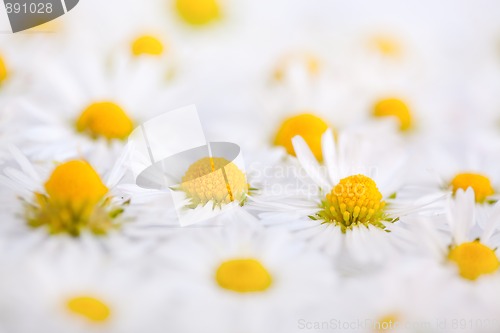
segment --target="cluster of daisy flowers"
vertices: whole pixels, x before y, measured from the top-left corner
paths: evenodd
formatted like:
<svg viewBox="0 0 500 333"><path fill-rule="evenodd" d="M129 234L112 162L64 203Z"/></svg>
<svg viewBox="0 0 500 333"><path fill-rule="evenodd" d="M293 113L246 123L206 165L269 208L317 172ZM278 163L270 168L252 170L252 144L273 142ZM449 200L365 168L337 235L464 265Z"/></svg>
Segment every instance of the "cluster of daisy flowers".
<svg viewBox="0 0 500 333"><path fill-rule="evenodd" d="M499 131L500 89L500 7L488 1L454 3L453 29L442 28L450 7L412 1L405 6L390 0L337 2L188 0L108 1L83 0L70 14L28 33L2 36L0 51L0 331L16 333L49 332L218 332L266 333L271 332L407 332L412 333L500 331L500 225ZM153 161L148 177L137 177L133 166L143 163L134 153L133 132L156 123L159 116L195 102L211 149L209 154L199 149ZM187 145L182 136L165 135L157 145L173 149ZM466 34L462 27L480 17L485 22ZM223 153L220 144L237 150L238 159ZM180 224L179 212L197 223ZM176 129L189 135L192 123ZM176 124L158 130L172 133ZM426 21L430 5L435 16Z"/></svg>

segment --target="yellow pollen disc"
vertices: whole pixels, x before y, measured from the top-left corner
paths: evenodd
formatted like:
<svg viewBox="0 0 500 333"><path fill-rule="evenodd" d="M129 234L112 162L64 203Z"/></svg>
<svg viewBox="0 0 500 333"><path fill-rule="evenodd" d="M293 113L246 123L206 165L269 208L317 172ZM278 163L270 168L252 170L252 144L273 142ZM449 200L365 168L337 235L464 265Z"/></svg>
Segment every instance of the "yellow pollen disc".
<svg viewBox="0 0 500 333"><path fill-rule="evenodd" d="M265 267L258 261L254 259L233 259L235 260L224 261L218 268L216 274L216 281L219 286L225 289L240 293L259 292L264 292L272 285L272 277Z"/></svg>
<svg viewBox="0 0 500 333"><path fill-rule="evenodd" d="M144 35L139 37L133 41L132 46L132 52L134 56L148 55L159 56L163 54L164 50L164 46L162 42L157 38L153 36L148 35Z"/></svg>
<svg viewBox="0 0 500 333"><path fill-rule="evenodd" d="M51 199L58 202L70 204L73 208L78 209L84 206L93 206L103 199L108 192L108 188L103 184L98 174L87 162L79 160L74 160L59 165L55 169L48 180L45 184L45 190Z"/></svg>
<svg viewBox="0 0 500 333"><path fill-rule="evenodd" d="M470 187L474 190L475 194L475 198L476 202L480 203L484 203L487 198L488 197L494 194L494 190L488 177L475 173L460 173L455 176L451 182L451 185L454 195L458 189L466 190Z"/></svg>
<svg viewBox="0 0 500 333"><path fill-rule="evenodd" d="M107 321L111 315L111 311L108 305L98 299L92 297L84 296L80 296L69 299L66 304L67 308L70 312L74 314L82 317L91 322L96 323L103 323Z"/></svg>
<svg viewBox="0 0 500 333"><path fill-rule="evenodd" d="M451 249L448 258L458 266L459 272L462 277L469 280L475 280L483 275L495 273L500 266L500 263L496 255L495 251L484 245L478 241L473 241L475 242L464 243Z"/></svg>
<svg viewBox="0 0 500 333"><path fill-rule="evenodd" d="M217 20L220 19L221 15L220 5L217 0L175 0L175 8L180 17L188 24L200 26L201 25L205 25Z"/></svg>
<svg viewBox="0 0 500 333"><path fill-rule="evenodd" d="M399 316L395 314L389 314L378 319L375 326L376 331L379 332L388 331L396 327L397 324L399 320Z"/></svg>
<svg viewBox="0 0 500 333"><path fill-rule="evenodd" d="M8 75L7 67L5 62L3 58L3 57L0 56L0 83L4 82L7 79Z"/></svg>
<svg viewBox="0 0 500 333"><path fill-rule="evenodd" d="M283 122L276 135L274 143L276 145L285 147L288 154L295 156L295 152L292 143L292 138L298 135L302 137L305 141L318 161L322 161L321 138L323 134L328 128L328 124L322 119L312 114L301 114L287 119Z"/></svg>
<svg viewBox="0 0 500 333"><path fill-rule="evenodd" d="M76 123L76 129L79 131L87 134L94 138L102 137L110 140L113 139L118 139L122 140L126 139L133 129L133 122L119 105L112 102L97 102L88 106L81 114Z"/></svg>
<svg viewBox="0 0 500 333"><path fill-rule="evenodd" d="M227 204L233 201L243 202L248 192L248 186L245 174L233 163L223 158L213 157L207 157L199 160L191 165L186 172L182 179L181 189L186 192L187 196L191 198L193 208L200 204L203 205L211 201L217 205Z"/></svg>
<svg viewBox="0 0 500 333"><path fill-rule="evenodd" d="M384 218L385 201L382 200L382 195L379 191L375 182L370 178L360 174L347 177L340 180L340 181L325 198L322 205L322 209L317 215L326 222L333 223L341 227L342 231L344 232L354 226L364 225L366 226L370 224L384 229L386 227L381 222Z"/></svg>
<svg viewBox="0 0 500 333"><path fill-rule="evenodd" d="M109 230L119 227L115 219L123 213L127 202L118 204L112 202L112 197L107 196L108 188L104 185L99 176L87 162L80 160L72 160L56 167L45 184L45 193L34 193L34 200L24 202L25 210L25 218L29 226L35 228L46 227L50 235L64 233L74 237L79 237L82 231L89 231L96 235L105 235Z"/></svg>
<svg viewBox="0 0 500 333"><path fill-rule="evenodd" d="M321 66L321 61L315 56L311 54L292 54L294 55L289 55L280 60L277 66L274 71L274 79L278 81L282 81L285 76L287 71L290 67L298 64L304 68L311 77L317 76L319 74Z"/></svg>
<svg viewBox="0 0 500 333"><path fill-rule="evenodd" d="M382 55L390 57L395 57L400 55L402 51L400 46L398 42L390 37L378 36L372 39L372 44L377 51Z"/></svg>
<svg viewBox="0 0 500 333"><path fill-rule="evenodd" d="M411 128L412 124L412 117L411 112L408 106L402 100L395 98L388 98L379 101L374 105L373 112L373 116L378 117L395 117L399 121L400 125L400 130L405 131Z"/></svg>

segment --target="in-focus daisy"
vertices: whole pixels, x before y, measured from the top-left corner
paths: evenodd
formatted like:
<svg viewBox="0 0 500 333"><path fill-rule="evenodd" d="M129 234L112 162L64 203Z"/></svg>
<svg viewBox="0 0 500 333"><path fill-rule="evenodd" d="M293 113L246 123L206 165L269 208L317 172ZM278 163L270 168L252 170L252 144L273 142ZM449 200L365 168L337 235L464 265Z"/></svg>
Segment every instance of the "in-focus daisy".
<svg viewBox="0 0 500 333"><path fill-rule="evenodd" d="M158 250L157 256L166 264L165 268L175 267L175 271L171 271L176 281L172 292L166 300L170 303L171 323L178 330L184 332L198 332L202 330L209 332L228 332L238 330L242 327L251 332L295 331L297 320L311 312L324 313L322 308L324 304L321 295L326 295L334 285L334 276L330 265L320 254L306 250L300 245L291 241L287 235L264 230L257 226L259 221L246 213L241 213L230 218L225 227L216 229L201 229L183 236ZM185 254L178 256L179 250Z"/></svg>
<svg viewBox="0 0 500 333"><path fill-rule="evenodd" d="M417 210L423 204L414 200L410 203L398 198L403 184L405 156L404 146L383 140L375 141L386 146L382 149L377 149L378 145L359 134L342 133L336 141L331 130L327 130L323 136L322 149L324 164L319 164L303 138L297 136L292 139L300 168L293 185L281 186L281 192L263 190L262 197L252 198L258 210L267 212L262 214L265 223L271 226L280 226L309 241L311 245L341 259L350 258L366 263L377 262L397 253L396 246L407 247L411 242L400 218Z"/></svg>

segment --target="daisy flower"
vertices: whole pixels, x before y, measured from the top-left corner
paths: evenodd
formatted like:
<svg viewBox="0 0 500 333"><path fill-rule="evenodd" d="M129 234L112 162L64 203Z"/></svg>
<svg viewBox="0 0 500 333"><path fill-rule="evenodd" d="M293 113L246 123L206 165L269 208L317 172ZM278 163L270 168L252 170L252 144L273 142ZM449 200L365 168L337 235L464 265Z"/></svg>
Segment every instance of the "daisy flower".
<svg viewBox="0 0 500 333"><path fill-rule="evenodd" d="M244 205L250 192L240 148L235 144L224 142L206 142L196 108L192 105L171 111L147 121L134 131L129 138L132 150L130 165L136 185L122 186L132 191L147 193L150 197L156 192L157 196L170 196L172 205L166 208L177 213L180 224L184 226L205 220L229 209Z"/></svg>
<svg viewBox="0 0 500 333"><path fill-rule="evenodd" d="M455 272L455 274L465 280L472 281L478 281L484 277L497 275L500 264L496 250L498 246L498 239L495 235L498 230L500 205L496 204L489 209L487 214L476 214L474 189L469 188L465 191L459 188L454 197L449 198L445 219L448 229L446 234L431 227L429 221L423 220L420 225L428 234L424 243L438 261L442 263L448 268ZM485 223L479 223L478 219L486 219ZM480 224L484 225L484 228L479 228Z"/></svg>
<svg viewBox="0 0 500 333"><path fill-rule="evenodd" d="M482 206L494 203L498 200L498 192L500 189L500 179L498 179L496 167L497 163L495 158L497 149L494 144L484 145L471 138L471 140L465 139L459 142L446 142L437 146L425 149L415 161L415 168L421 170L425 170L425 172L419 172L419 180L412 185L412 190L415 196L433 195L445 197L450 194L455 195L458 190L466 190L471 187L475 195L476 204ZM420 147L428 146L426 143Z"/></svg>
<svg viewBox="0 0 500 333"><path fill-rule="evenodd" d="M467 321L475 324L462 327L471 332L479 331L492 332L492 325L498 325L498 312L493 310L499 307L498 299L494 293L500 289L500 280L499 276L500 260L497 251L500 241L498 236L499 224L500 205L489 206L486 214L478 211L473 190L469 187L466 191L458 190L455 196L449 198L446 215L433 218L420 218L413 223L415 234L419 239L427 261L420 270L430 273L433 277L431 285L436 286L436 294L445 305L445 309L452 314L455 310L455 316L460 315L464 318L477 318L482 319L484 324L489 319L489 326L479 327L480 321ZM440 220L447 226L446 231L441 227Z"/></svg>
<svg viewBox="0 0 500 333"><path fill-rule="evenodd" d="M124 214L130 203L130 199L117 190L116 186L125 173L124 162L126 154L121 157L112 168L99 174L90 163L81 158L68 160L64 162L55 164L48 163L34 165L16 149L11 149L11 153L14 158L4 165L0 181L2 185L1 201L3 221L2 226L5 252L24 255L34 248L42 246L57 253L58 249L72 247L88 247L89 251L122 246L128 236L133 236L133 229L125 231L125 227L140 214L133 208ZM141 219L147 224L152 221L144 214ZM134 251L131 247L127 252ZM154 218L162 217L157 214Z"/></svg>
<svg viewBox="0 0 500 333"><path fill-rule="evenodd" d="M245 212L239 212L237 216L232 216L224 228L198 230L162 247L156 255L165 262L166 268L175 267L175 271L169 270L169 274L174 274L176 281L174 291L168 295L174 327L181 332L197 332L201 329L211 332L231 332L245 327L248 331L268 332L273 331L290 331L294 329L299 318L310 311L322 311L322 296L329 292L334 284L334 277L331 267L325 259L317 253L306 250L283 234L277 234L257 227L259 220ZM181 256L176 255L181 248L185 254Z"/></svg>
<svg viewBox="0 0 500 333"><path fill-rule="evenodd" d="M75 258L76 253L71 252L62 254L58 261L52 256L34 254L27 260L18 262L14 265L5 265L2 273L3 279L0 287L4 296L0 302L2 313L2 327L12 332L26 333L35 331L46 332L69 332L73 333L94 332L134 332L145 329L149 332L157 332L161 329L158 325L158 319L162 316L160 311L153 311L144 305L154 306L159 299L157 295L162 288L157 275L144 276L143 266L136 263L122 265L100 258L89 256L84 252ZM31 320L23 320L28 316Z"/></svg>
<svg viewBox="0 0 500 333"><path fill-rule="evenodd" d="M291 231L298 236L309 241L311 245L339 258L353 258L355 262L376 263L398 253L397 247L407 248L411 241L403 222L399 220L409 213L416 212L424 203L414 199L408 200L399 199L399 193L404 183L405 146L382 140L376 142L384 145L384 149L376 149L373 139L369 142L365 134L342 133L336 141L331 130L327 130L322 139L322 151L325 165L320 165L304 139L297 136L292 139L300 169L295 173L299 176L291 186L282 187L280 194L263 190L262 196L253 200L257 209L261 210L264 223L270 226L281 226Z"/></svg>
<svg viewBox="0 0 500 333"><path fill-rule="evenodd" d="M71 56L67 54L48 64L37 73L38 77L44 77L44 85L35 84L30 91L30 97L15 101L13 105L18 111L18 117L14 123L18 126L30 126L30 131L20 131L17 136L23 151L35 160L57 159L62 160L90 153L102 154L102 163L119 155L124 145L124 141L140 121L153 115L166 105L161 101L169 95L164 94L163 85L155 67L141 66L132 72L124 71L128 68L116 63L108 68L102 60L83 52L77 56Z"/></svg>

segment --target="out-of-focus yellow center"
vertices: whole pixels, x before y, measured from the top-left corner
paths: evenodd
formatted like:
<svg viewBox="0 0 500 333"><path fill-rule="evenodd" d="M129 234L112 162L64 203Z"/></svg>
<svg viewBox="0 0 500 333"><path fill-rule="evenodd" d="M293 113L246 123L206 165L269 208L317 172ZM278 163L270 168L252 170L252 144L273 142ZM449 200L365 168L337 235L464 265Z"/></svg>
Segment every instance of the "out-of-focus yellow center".
<svg viewBox="0 0 500 333"><path fill-rule="evenodd" d="M99 299L87 296L80 296L78 297L70 298L66 304L67 309L73 314L77 315L93 323L103 323L107 321L111 315L111 310L108 305Z"/></svg>
<svg viewBox="0 0 500 333"><path fill-rule="evenodd" d="M273 73L274 79L278 81L282 81L286 75L287 71L293 66L300 66L312 77L316 76L319 74L321 66L321 62L315 55L307 53L296 54L288 55L282 58L278 63Z"/></svg>
<svg viewBox="0 0 500 333"><path fill-rule="evenodd" d="M175 8L180 17L187 23L193 25L199 26L208 24L220 19L221 15L221 9L218 0L175 0Z"/></svg>
<svg viewBox="0 0 500 333"><path fill-rule="evenodd" d="M399 99L395 98L389 98L378 101L374 106L373 111L374 117L392 117L396 118L399 122L401 131L405 131L411 128L412 124L412 117L411 112L409 108L406 103Z"/></svg>
<svg viewBox="0 0 500 333"><path fill-rule="evenodd" d="M399 320L399 316L396 314L389 314L378 319L375 325L375 332L380 332L389 331L396 327L397 324Z"/></svg>
<svg viewBox="0 0 500 333"><path fill-rule="evenodd" d="M275 138L274 144L285 148L288 154L295 156L294 148L292 142L292 138L296 136L301 136L305 141L318 161L322 161L323 157L322 155L321 142L322 135L328 128L328 124L322 119L312 114L302 114L288 118L284 121L278 131Z"/></svg>
<svg viewBox="0 0 500 333"><path fill-rule="evenodd" d="M88 106L81 114L76 123L76 129L80 132L85 133L94 138L102 137L109 140L114 139L118 139L122 140L126 139L133 129L133 122L122 108L118 105L112 102L96 102Z"/></svg>
<svg viewBox="0 0 500 333"><path fill-rule="evenodd" d="M484 203L487 198L488 197L494 194L494 190L488 177L480 174L474 173L460 173L455 176L451 182L451 185L454 195L458 189L466 190L470 187L474 190L476 202L480 203Z"/></svg>
<svg viewBox="0 0 500 333"><path fill-rule="evenodd" d="M187 196L191 199L193 207L200 205L204 205L209 202L213 202L216 206L229 203L233 201L243 202L248 192L248 186L245 174L233 163L224 158L214 157L207 157L199 160L191 165L186 172L182 179L181 189L186 192Z"/></svg>
<svg viewBox="0 0 500 333"><path fill-rule="evenodd" d="M80 160L74 160L59 165L55 169L48 180L45 184L45 189L50 198L55 201L62 203L69 204L76 209L81 209L84 205L93 206L103 199L108 192L108 188L104 185L96 171L87 162Z"/></svg>
<svg viewBox="0 0 500 333"><path fill-rule="evenodd" d="M451 249L448 258L458 266L459 272L462 277L469 280L475 280L484 275L495 273L500 268L500 263L494 250L483 244L478 241L464 243Z"/></svg>
<svg viewBox="0 0 500 333"><path fill-rule="evenodd" d="M366 226L370 224L384 229L386 227L381 222L384 218L384 214L385 202L374 181L370 178L364 175L358 174L341 179L339 183L327 194L322 204L322 209L317 216L326 222L335 224L341 227L343 232L355 226L364 225Z"/></svg>
<svg viewBox="0 0 500 333"><path fill-rule="evenodd" d="M106 197L108 190L92 167L87 162L80 160L72 160L56 167L45 184L46 194L36 193L34 203L26 202L26 217L28 224L32 227L46 227L50 234L56 234L65 233L75 237L79 236L82 230L88 230L98 235L103 235L116 226L113 221L117 217L123 212L123 208L111 205L111 197Z"/></svg>
<svg viewBox="0 0 500 333"><path fill-rule="evenodd" d="M240 293L259 292L264 292L272 285L272 277L265 267L256 259L234 259L223 262L218 268L216 272L216 281L219 286L225 289Z"/></svg>
<svg viewBox="0 0 500 333"><path fill-rule="evenodd" d="M158 56L162 55L164 51L164 47L163 43L159 39L154 36L149 35L145 35L137 38L133 41L131 49L134 56L149 55Z"/></svg>
<svg viewBox="0 0 500 333"><path fill-rule="evenodd" d="M381 55L389 57L396 57L401 55L402 51L401 47L397 40L387 36L377 36L372 38L372 45Z"/></svg>
<svg viewBox="0 0 500 333"><path fill-rule="evenodd" d="M4 59L1 55L0 57L0 84L6 80L8 76L8 74L7 67Z"/></svg>

